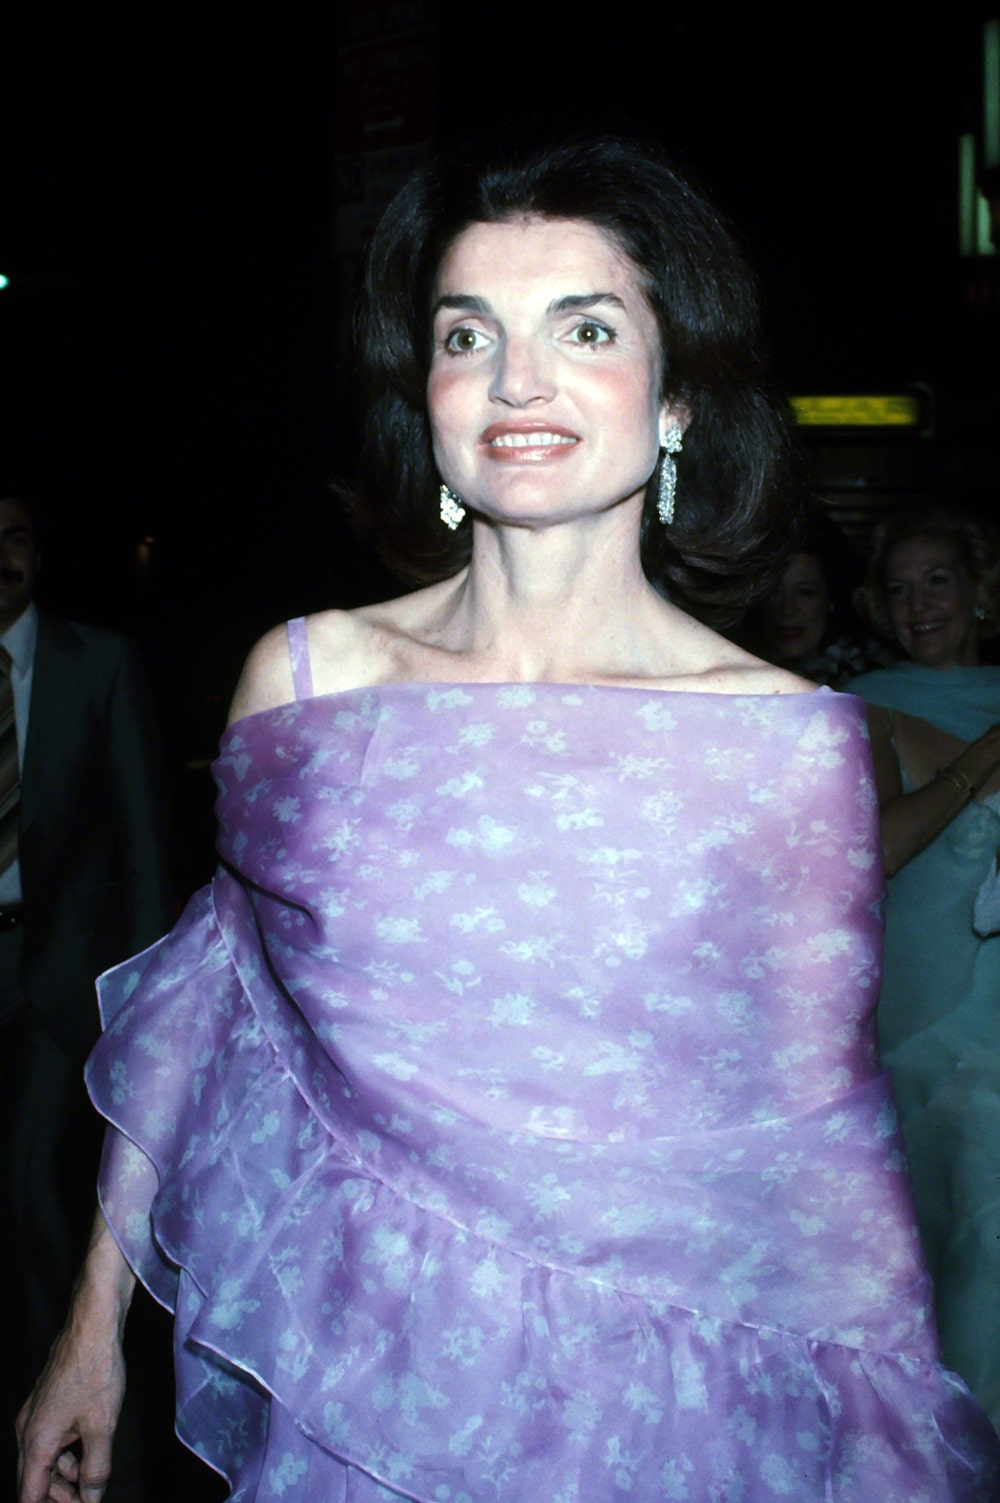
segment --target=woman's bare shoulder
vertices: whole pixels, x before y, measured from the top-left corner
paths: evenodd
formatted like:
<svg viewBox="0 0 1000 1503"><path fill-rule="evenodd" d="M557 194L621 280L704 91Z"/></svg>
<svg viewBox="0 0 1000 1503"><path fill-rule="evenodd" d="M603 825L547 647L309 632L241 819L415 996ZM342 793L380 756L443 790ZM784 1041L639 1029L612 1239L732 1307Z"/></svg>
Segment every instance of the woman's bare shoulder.
<svg viewBox="0 0 1000 1503"><path fill-rule="evenodd" d="M818 685L788 671L751 658L748 662L736 662L723 665L706 676L706 687L712 692L743 695L765 695L796 694L816 691Z"/></svg>
<svg viewBox="0 0 1000 1503"><path fill-rule="evenodd" d="M314 694L327 694L380 682L377 651L372 627L362 612L330 610L307 617L305 626ZM281 625L270 630L255 644L247 658L230 708L229 723L295 701L296 693L290 657L287 625Z"/></svg>
<svg viewBox="0 0 1000 1503"><path fill-rule="evenodd" d="M766 695L799 693L816 690L815 684L758 658L711 627L693 618L675 604L657 601L660 653L659 668L665 687L684 691L734 695Z"/></svg>
<svg viewBox="0 0 1000 1503"><path fill-rule="evenodd" d="M288 648L286 626L278 626L269 631L255 644L246 660L231 703L227 723L231 724L250 715L294 700L295 694Z"/></svg>
<svg viewBox="0 0 1000 1503"><path fill-rule="evenodd" d="M314 693L321 694L436 676L442 667L433 644L433 624L444 602L454 589L454 581L449 580L401 596L350 611L329 611L309 618L307 625Z"/></svg>
<svg viewBox="0 0 1000 1503"><path fill-rule="evenodd" d="M308 617L307 634L314 692L318 694L336 693L383 683L392 678L393 636L385 623L392 618L392 601L376 607L365 607L349 611L331 610Z"/></svg>
<svg viewBox="0 0 1000 1503"><path fill-rule="evenodd" d="M813 692L817 686L812 682L758 658L700 623L691 622L686 635L689 683L683 684L704 692L743 695L768 695Z"/></svg>

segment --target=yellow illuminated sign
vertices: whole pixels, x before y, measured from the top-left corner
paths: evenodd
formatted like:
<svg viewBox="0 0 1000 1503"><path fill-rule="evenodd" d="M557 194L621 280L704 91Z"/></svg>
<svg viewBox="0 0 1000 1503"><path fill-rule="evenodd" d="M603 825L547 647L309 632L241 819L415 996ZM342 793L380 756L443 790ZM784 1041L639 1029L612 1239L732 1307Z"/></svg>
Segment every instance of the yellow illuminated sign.
<svg viewBox="0 0 1000 1503"><path fill-rule="evenodd" d="M921 423L920 400L915 394L884 394L880 395L822 395L794 396L790 399L798 425L813 427L918 427Z"/></svg>

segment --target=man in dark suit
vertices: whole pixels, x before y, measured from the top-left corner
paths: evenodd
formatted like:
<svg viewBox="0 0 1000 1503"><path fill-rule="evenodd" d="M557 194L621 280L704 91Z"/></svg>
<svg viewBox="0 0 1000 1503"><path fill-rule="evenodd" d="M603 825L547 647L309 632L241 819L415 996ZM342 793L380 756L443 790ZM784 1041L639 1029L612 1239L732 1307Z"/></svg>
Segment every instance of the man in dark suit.
<svg viewBox="0 0 1000 1503"><path fill-rule="evenodd" d="M83 1063L100 1029L94 979L103 970L152 943L165 932L174 916L162 760L151 701L136 649L121 636L49 616L32 602L40 556L31 510L21 499L0 499L0 728L0 911L0 1239L6 1264L4 1357L0 1365L1 1425L8 1445L15 1415L61 1326L93 1213L100 1130L83 1085Z"/></svg>

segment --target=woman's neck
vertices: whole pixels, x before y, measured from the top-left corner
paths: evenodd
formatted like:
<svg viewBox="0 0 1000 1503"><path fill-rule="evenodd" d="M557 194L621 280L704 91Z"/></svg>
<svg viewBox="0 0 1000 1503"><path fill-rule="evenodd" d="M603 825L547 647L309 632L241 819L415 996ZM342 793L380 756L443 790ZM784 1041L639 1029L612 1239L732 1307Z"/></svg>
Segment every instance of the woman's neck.
<svg viewBox="0 0 1000 1503"><path fill-rule="evenodd" d="M615 525L616 519L603 517L603 525L562 527L534 530L477 524L472 563L443 601L437 634L438 645L468 653L509 679L572 680L587 676L640 676L650 670L665 629L665 616L676 615L679 626L686 619L660 599L644 576L635 543L635 526Z"/></svg>

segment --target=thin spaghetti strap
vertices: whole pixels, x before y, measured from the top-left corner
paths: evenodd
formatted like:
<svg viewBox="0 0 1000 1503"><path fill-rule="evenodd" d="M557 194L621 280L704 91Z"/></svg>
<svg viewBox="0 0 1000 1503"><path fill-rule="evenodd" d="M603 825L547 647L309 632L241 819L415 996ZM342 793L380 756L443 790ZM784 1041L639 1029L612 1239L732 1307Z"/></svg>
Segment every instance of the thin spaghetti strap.
<svg viewBox="0 0 1000 1503"><path fill-rule="evenodd" d="M313 697L313 686L306 625L306 620L303 616L287 621L287 634L289 655L296 700L303 700Z"/></svg>

